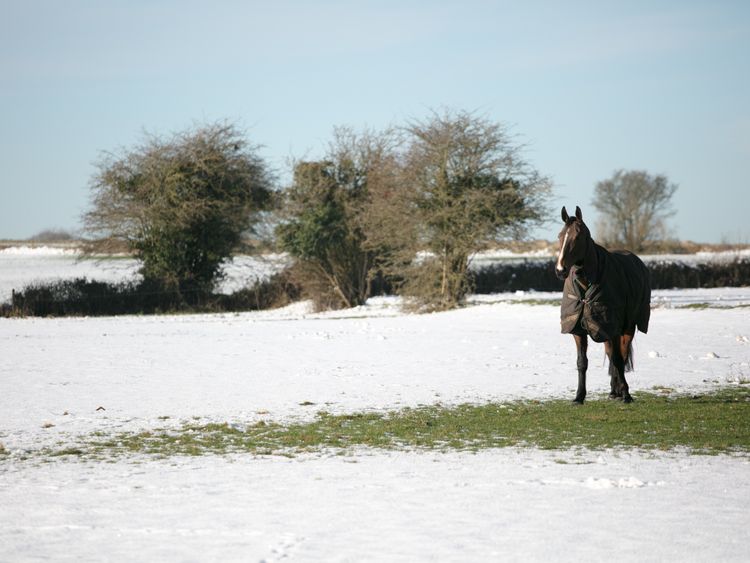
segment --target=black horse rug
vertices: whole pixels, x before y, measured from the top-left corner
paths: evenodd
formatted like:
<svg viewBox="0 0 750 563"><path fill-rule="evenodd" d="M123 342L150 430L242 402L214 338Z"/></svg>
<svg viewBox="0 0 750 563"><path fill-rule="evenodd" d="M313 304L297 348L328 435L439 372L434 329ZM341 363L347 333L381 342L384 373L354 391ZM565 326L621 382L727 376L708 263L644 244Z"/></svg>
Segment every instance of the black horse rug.
<svg viewBox="0 0 750 563"><path fill-rule="evenodd" d="M642 332L647 333L650 315L650 280L648 270L642 261L635 255L626 251L618 251L610 252L595 243L587 256L583 267L573 268L565 280L561 308L561 332L573 334L589 334L595 342L604 342L629 330L634 331L636 327Z"/></svg>

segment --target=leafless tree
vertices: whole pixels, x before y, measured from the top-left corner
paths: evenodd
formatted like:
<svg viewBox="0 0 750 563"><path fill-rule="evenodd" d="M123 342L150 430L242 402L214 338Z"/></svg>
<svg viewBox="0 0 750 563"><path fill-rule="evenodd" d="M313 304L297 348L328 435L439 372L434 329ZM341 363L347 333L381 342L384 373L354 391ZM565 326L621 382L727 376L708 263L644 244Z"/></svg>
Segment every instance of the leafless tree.
<svg viewBox="0 0 750 563"><path fill-rule="evenodd" d="M667 237L667 221L675 212L671 205L671 200L678 187L663 175L651 175L645 171L637 170L630 171L617 170L610 179L597 182L592 204L599 212L600 216L597 225L597 237L604 246L626 248L635 252L639 252Z"/></svg>
<svg viewBox="0 0 750 563"><path fill-rule="evenodd" d="M404 281L402 292L414 298L418 304L435 309L455 307L471 289L469 269L470 256L491 241L508 236L519 237L530 227L542 222L546 214L546 203L551 187L551 180L541 174L523 158L523 147L502 123L496 123L470 112L444 110L434 113L426 120L414 120L403 129L405 149L396 182L383 182L385 190L392 190L388 197L373 198L373 207L384 206L379 215L382 220L380 236L390 237L396 251L391 254L391 266ZM372 226L368 230L371 239L378 236Z"/></svg>

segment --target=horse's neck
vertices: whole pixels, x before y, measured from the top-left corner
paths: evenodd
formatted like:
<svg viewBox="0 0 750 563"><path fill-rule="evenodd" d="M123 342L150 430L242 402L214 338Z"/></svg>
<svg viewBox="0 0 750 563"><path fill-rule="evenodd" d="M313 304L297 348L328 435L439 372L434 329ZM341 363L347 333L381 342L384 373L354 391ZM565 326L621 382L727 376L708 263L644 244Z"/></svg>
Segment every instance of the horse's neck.
<svg viewBox="0 0 750 563"><path fill-rule="evenodd" d="M589 284L595 283L599 283L599 279L600 269L603 265L607 252L604 248L599 245L590 237L588 237L585 255L582 268L585 279Z"/></svg>

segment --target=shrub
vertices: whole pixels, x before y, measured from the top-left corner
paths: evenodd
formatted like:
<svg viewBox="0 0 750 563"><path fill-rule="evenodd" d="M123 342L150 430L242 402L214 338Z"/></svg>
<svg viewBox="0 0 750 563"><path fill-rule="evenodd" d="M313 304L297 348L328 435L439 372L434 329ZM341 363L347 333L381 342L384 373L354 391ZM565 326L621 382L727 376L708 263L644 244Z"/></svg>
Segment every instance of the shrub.
<svg viewBox="0 0 750 563"><path fill-rule="evenodd" d="M359 136L347 128L337 128L325 160L313 162L299 162L295 164L293 183L284 192L282 215L283 221L276 230L280 246L294 257L297 263L293 270L295 278L318 310L357 306L363 304L372 293L373 282L379 275L380 256L383 250L378 244L367 244L364 226L364 214L371 204L373 188L381 183L393 165L392 139L390 134L366 132Z"/></svg>
<svg viewBox="0 0 750 563"><path fill-rule="evenodd" d="M259 212L267 208L272 201L271 178L255 147L248 144L233 125L218 123L177 134L170 138L148 137L143 145L117 155L108 155L97 164L98 170L92 180L92 209L83 216L86 230L96 241L90 251L107 251L112 242L123 241L142 263L141 274L147 279L164 286L174 286L186 301L199 305L203 295L209 294L221 273L220 265L239 245L243 235L253 228Z"/></svg>
<svg viewBox="0 0 750 563"><path fill-rule="evenodd" d="M300 290L290 281L289 272L283 271L250 287L235 292L229 295L201 293L200 299L195 298L186 299L185 290L179 291L173 286L162 284L153 280L145 280L138 282L106 283L83 278L30 285L18 292L14 292L10 303L3 304L0 308L1 316L93 316L182 312L209 312L246 311L271 308L284 305L299 298Z"/></svg>

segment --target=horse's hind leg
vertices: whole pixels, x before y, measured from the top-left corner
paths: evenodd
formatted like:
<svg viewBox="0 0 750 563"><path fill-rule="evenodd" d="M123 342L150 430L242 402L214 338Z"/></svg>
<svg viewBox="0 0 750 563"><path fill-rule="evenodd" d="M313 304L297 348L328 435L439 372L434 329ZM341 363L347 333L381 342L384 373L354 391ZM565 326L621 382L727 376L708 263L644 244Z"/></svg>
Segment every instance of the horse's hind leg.
<svg viewBox="0 0 750 563"><path fill-rule="evenodd" d="M626 403L632 402L632 398L629 393L629 388L624 375L625 369L625 361L622 351L622 342L623 338L618 336L606 342L605 343L605 350L610 362L609 370L611 378L611 389L610 398L622 399Z"/></svg>
<svg viewBox="0 0 750 563"><path fill-rule="evenodd" d="M583 404L586 396L586 373L588 365L587 352L588 339L586 335L581 335L573 334L576 343L577 353L578 385L576 395L573 402L579 404Z"/></svg>

